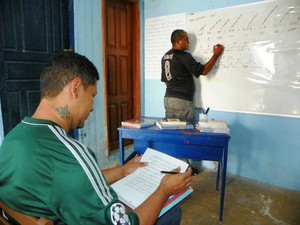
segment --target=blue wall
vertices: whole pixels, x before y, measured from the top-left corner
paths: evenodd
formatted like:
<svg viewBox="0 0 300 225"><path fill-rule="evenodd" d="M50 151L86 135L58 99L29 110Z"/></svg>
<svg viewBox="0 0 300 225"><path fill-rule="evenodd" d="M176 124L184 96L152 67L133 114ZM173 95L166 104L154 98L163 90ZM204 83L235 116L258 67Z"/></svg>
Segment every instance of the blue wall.
<svg viewBox="0 0 300 225"><path fill-rule="evenodd" d="M281 187L297 190L300 190L300 163L298 162L300 158L300 119L283 117L269 116L240 113L213 111L210 112L210 119L214 118L227 121L230 128L232 137L229 145L228 172L232 174L249 178ZM232 1L209 1L187 0L183 2L179 0L144 0L144 19L180 13L188 13L233 6L248 3L257 2L259 1L244 1L240 0ZM163 97L165 89L164 85L158 80L145 80L144 87L144 112L145 116L164 116Z"/></svg>
<svg viewBox="0 0 300 225"><path fill-rule="evenodd" d="M90 115L83 128L79 130L79 140L81 141L93 149L98 159L99 166L102 168L107 167L119 160L118 155L107 156L107 134L105 106L105 95L103 73L103 55L102 22L102 4L101 0L94 0L90 1L80 0L74 0L74 29L75 51L88 57L95 65L100 75L100 79L98 83L97 92L94 103L94 111Z"/></svg>
<svg viewBox="0 0 300 225"><path fill-rule="evenodd" d="M107 117L105 108L106 102L105 95L104 80L103 76L104 72L103 57L103 47L102 28L102 0L74 0L74 29L75 51L88 57L95 65L100 75L100 79L98 83L97 92L94 103L94 111L90 115L83 128L79 130L79 140L93 149L97 157L99 166L102 168L108 167L119 162L119 153L108 155L108 144L107 139L108 139L106 119ZM130 155L131 151L126 151L126 155Z"/></svg>

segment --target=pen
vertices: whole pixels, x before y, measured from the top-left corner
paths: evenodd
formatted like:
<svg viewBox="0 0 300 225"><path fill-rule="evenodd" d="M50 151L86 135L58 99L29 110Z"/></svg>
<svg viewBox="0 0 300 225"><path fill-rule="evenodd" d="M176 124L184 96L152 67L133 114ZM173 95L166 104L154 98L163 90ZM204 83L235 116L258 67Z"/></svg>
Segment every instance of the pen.
<svg viewBox="0 0 300 225"><path fill-rule="evenodd" d="M179 174L179 172L171 171L161 171L161 173L168 174Z"/></svg>
<svg viewBox="0 0 300 225"><path fill-rule="evenodd" d="M206 114L208 114L209 110L211 109L208 107L205 113Z"/></svg>

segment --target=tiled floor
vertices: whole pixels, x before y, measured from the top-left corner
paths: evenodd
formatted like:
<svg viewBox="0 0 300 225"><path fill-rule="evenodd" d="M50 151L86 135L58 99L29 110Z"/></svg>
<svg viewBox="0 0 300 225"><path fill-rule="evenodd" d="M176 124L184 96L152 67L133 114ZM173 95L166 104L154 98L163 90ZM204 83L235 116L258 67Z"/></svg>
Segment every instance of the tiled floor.
<svg viewBox="0 0 300 225"><path fill-rule="evenodd" d="M227 175L227 182L225 200L223 224L226 225L300 225L300 192L283 189L257 182L247 179L230 175ZM200 174L193 177L193 185L194 193L182 202L183 218L182 225L215 225L219 224L219 203L220 197L219 193L215 191L215 172L208 170L204 170Z"/></svg>

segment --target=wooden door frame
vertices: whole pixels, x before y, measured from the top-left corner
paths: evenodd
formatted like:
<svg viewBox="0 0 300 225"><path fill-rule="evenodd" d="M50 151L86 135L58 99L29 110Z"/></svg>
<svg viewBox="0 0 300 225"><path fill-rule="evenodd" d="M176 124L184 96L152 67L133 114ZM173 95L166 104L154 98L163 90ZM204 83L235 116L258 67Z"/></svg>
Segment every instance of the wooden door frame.
<svg viewBox="0 0 300 225"><path fill-rule="evenodd" d="M132 46L133 75L133 116L138 118L141 114L141 87L140 64L140 12L140 8L139 0L127 0L127 2L131 3L133 11L132 18L133 23L132 26L132 34L136 34L138 35L133 35ZM107 41L106 34L107 31L106 26L106 0L102 0L102 31L103 37L102 35L103 41L103 73L104 86L105 120L106 127L109 127L107 123L108 110L107 101L107 79L106 81L107 61L106 57L107 53L106 42ZM106 156L110 155L108 138L106 138Z"/></svg>

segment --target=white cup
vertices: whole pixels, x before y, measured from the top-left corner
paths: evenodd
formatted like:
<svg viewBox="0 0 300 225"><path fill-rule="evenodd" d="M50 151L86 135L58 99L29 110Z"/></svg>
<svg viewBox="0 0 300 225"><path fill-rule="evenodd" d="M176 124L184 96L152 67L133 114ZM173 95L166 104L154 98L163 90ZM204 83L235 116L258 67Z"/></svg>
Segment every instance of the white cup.
<svg viewBox="0 0 300 225"><path fill-rule="evenodd" d="M199 122L208 122L208 114L199 113Z"/></svg>

